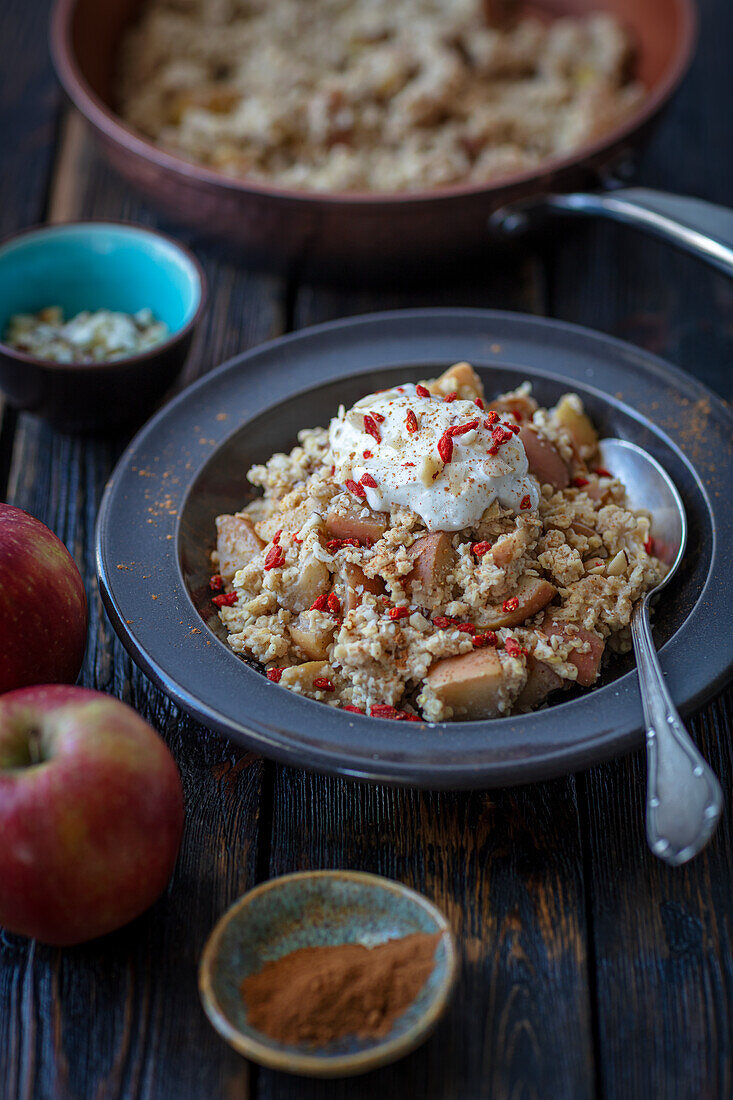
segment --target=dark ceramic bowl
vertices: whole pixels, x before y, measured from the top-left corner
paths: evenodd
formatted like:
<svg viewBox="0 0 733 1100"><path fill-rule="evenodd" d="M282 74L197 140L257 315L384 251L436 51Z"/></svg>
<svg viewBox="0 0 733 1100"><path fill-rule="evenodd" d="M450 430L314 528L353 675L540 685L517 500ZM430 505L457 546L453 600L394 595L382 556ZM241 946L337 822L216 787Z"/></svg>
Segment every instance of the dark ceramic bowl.
<svg viewBox="0 0 733 1100"><path fill-rule="evenodd" d="M400 883L375 875L349 871L317 871L287 875L269 880L245 894L219 920L205 946L200 965L199 986L204 1007L215 1029L240 1053L269 1067L291 1073L322 1077L356 1075L386 1064L406 1055L426 1039L436 1025L448 1003L456 978L457 958L453 937L443 914L424 897ZM283 1045L249 1025L240 987L244 978L259 971L265 964L300 948L359 943L369 947L415 933L439 934L433 970L411 1005L394 1022L390 1032L381 1038L363 1040L350 1035L319 1048Z"/></svg>
<svg viewBox="0 0 733 1100"><path fill-rule="evenodd" d="M487 185L463 184L428 191L399 193L321 193L291 190L232 178L164 151L122 122L116 113L115 80L121 34L138 16L141 0L57 0L51 23L51 47L56 70L67 94L93 127L114 167L161 207L184 219L241 245L248 262L286 270L296 264L300 272L318 270L354 281L407 269L428 278L432 266L443 275L448 261L485 254L493 248L486 222L493 210L536 193L597 186L599 177L645 139L654 120L680 82L688 66L695 39L694 0L597 0L536 0L525 7L544 18L586 13L591 6L611 11L631 30L637 45L637 74L649 93L624 123L569 155L544 162L539 168L506 176Z"/></svg>
<svg viewBox="0 0 733 1100"><path fill-rule="evenodd" d="M655 639L675 703L684 712L698 705L726 682L731 672L733 514L728 505L733 469L733 418L728 407L695 380L643 351L589 330L536 317L471 310L415 310L329 323L270 343L236 358L177 397L140 432L120 461L101 504L96 535L100 591L115 628L135 660L161 687L205 724L258 751L298 765L368 779L438 788L500 786L579 769L640 744L643 717L632 657L609 662L597 687L570 695L538 712L493 720L426 724L393 722L351 714L299 696L274 683L229 650L208 586L215 515L238 510L254 492L245 477L248 467L294 445L299 428L327 423L342 402L348 406L369 391L437 374L457 359L475 363L490 396L530 379L541 404L553 403L568 390L578 391L603 436L628 439L651 453L670 474L683 498L689 522L688 548L680 570L656 606Z"/></svg>
<svg viewBox="0 0 733 1100"><path fill-rule="evenodd" d="M184 364L205 305L205 277L197 260L188 250L162 234L144 227L111 222L81 222L33 228L13 236L0 244L0 336L5 333L9 318L16 313L35 313L48 306L61 306L67 319L84 310L108 309L132 314L147 306L167 325L170 334L164 341L141 354L113 360L88 363L58 363L35 357L0 342L0 388L14 406L37 414L65 431L98 430L141 422L176 379Z"/></svg>

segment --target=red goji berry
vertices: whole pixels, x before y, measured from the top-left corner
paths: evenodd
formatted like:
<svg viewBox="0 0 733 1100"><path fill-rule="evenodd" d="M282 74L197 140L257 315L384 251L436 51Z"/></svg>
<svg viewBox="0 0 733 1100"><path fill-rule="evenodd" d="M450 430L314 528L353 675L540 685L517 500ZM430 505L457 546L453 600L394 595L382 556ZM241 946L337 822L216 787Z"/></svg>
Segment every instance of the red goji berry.
<svg viewBox="0 0 733 1100"><path fill-rule="evenodd" d="M572 482L573 486L578 488L582 488L590 483L586 477L578 476L573 478Z"/></svg>
<svg viewBox="0 0 733 1100"><path fill-rule="evenodd" d="M360 499L366 499L366 491L363 486L359 484L352 479L347 479L345 483L346 488L355 496Z"/></svg>
<svg viewBox="0 0 733 1100"><path fill-rule="evenodd" d="M479 422L478 418L464 424L451 427L447 430L451 437L460 436L478 428Z"/></svg>
<svg viewBox="0 0 733 1100"><path fill-rule="evenodd" d="M451 403L457 398L458 394L454 391L446 395L443 399L443 403Z"/></svg>
<svg viewBox="0 0 733 1100"><path fill-rule="evenodd" d="M516 639L510 637L505 640L505 651L512 657L518 657L521 655L527 655L527 651L525 647L520 646Z"/></svg>
<svg viewBox="0 0 733 1100"><path fill-rule="evenodd" d="M335 688L331 680L325 677L321 677L314 679L313 684L314 688L328 692L334 692Z"/></svg>
<svg viewBox="0 0 733 1100"><path fill-rule="evenodd" d="M438 452L444 464L448 464L452 460L453 446L452 438L447 430L440 438L437 446Z"/></svg>
<svg viewBox="0 0 733 1100"><path fill-rule="evenodd" d="M367 487L376 488L378 487L378 483L370 473L365 472L360 479L360 484Z"/></svg>
<svg viewBox="0 0 733 1100"><path fill-rule="evenodd" d="M284 564L285 556L283 549L278 545L273 545L266 555L264 565L265 571L280 567Z"/></svg>
<svg viewBox="0 0 733 1100"><path fill-rule="evenodd" d="M321 594L316 599L309 609L324 612L328 609L328 594Z"/></svg>
<svg viewBox="0 0 733 1100"><path fill-rule="evenodd" d="M389 618L394 621L396 621L409 616L410 612L408 607L404 606L397 606L391 608L389 611Z"/></svg>
<svg viewBox="0 0 733 1100"><path fill-rule="evenodd" d="M209 585L210 589L215 592L218 592L222 590L224 586L224 582L223 577L219 574L215 574L210 578Z"/></svg>
<svg viewBox="0 0 733 1100"><path fill-rule="evenodd" d="M526 494L522 499L520 503L520 510L525 510L531 508L531 498L529 494Z"/></svg>
<svg viewBox="0 0 733 1100"><path fill-rule="evenodd" d="M339 615L341 611L341 603L337 595L332 591L327 598L327 606L332 615Z"/></svg>
<svg viewBox="0 0 733 1100"><path fill-rule="evenodd" d="M361 714L365 714L365 711L362 709L352 705L344 705L341 709L347 712Z"/></svg>
<svg viewBox="0 0 733 1100"><path fill-rule="evenodd" d="M490 551L493 545L487 541L472 543L471 550L477 557L481 557Z"/></svg>
<svg viewBox="0 0 733 1100"><path fill-rule="evenodd" d="M507 599L503 601L502 607L502 611L505 613L513 612L517 610L519 606L519 601L517 597L513 597Z"/></svg>
<svg viewBox="0 0 733 1100"><path fill-rule="evenodd" d="M416 394L421 397L426 398L430 398L431 395L429 390L424 386L419 383L416 387Z"/></svg>
<svg viewBox="0 0 733 1100"><path fill-rule="evenodd" d="M418 423L417 418L413 410L408 410L406 417L406 427L408 432L412 434L418 431Z"/></svg>
<svg viewBox="0 0 733 1100"><path fill-rule="evenodd" d="M275 683L279 683L285 668L274 668L267 671L266 675L269 680Z"/></svg>
<svg viewBox="0 0 733 1100"><path fill-rule="evenodd" d="M364 416L364 431L372 436L378 444L381 442L381 436L376 421L373 416L366 414Z"/></svg>
<svg viewBox="0 0 733 1100"><path fill-rule="evenodd" d="M399 719L401 713L394 706L387 704L373 704L370 709L370 716L388 719Z"/></svg>
<svg viewBox="0 0 733 1100"><path fill-rule="evenodd" d="M498 642L498 637L494 631L487 631L483 633L474 635L472 639L474 647L479 648L490 646L497 646Z"/></svg>
<svg viewBox="0 0 733 1100"><path fill-rule="evenodd" d="M235 605L238 601L238 594L235 592L218 595L213 597L212 601L216 606L220 608L225 606L229 607Z"/></svg>

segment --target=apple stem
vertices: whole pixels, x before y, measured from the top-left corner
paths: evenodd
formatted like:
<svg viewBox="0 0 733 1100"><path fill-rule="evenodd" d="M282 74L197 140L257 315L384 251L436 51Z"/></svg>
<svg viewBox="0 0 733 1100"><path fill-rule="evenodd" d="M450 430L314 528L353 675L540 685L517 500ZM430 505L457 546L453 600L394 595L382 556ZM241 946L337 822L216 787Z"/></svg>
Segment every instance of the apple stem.
<svg viewBox="0 0 733 1100"><path fill-rule="evenodd" d="M37 729L31 729L28 733L28 750L30 761L32 765L41 763L44 760L41 741L41 732Z"/></svg>

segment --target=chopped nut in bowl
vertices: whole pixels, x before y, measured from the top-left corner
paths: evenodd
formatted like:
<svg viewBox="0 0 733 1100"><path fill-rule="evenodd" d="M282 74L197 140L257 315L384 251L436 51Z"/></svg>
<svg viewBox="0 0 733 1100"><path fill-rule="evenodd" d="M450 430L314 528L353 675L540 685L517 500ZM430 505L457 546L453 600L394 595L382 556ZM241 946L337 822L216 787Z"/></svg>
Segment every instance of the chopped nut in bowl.
<svg viewBox="0 0 733 1100"><path fill-rule="evenodd" d="M52 305L32 314L16 314L10 318L3 341L13 348L35 357L59 363L85 363L111 361L142 353L163 342L168 334L167 324L156 319L148 307L141 308L134 315L103 309L81 312L66 321L62 309Z"/></svg>
<svg viewBox="0 0 733 1100"><path fill-rule="evenodd" d="M184 365L205 300L204 276L196 259L182 246L155 231L126 224L89 222L40 227L22 232L0 245L0 387L14 406L38 414L64 430L97 430L141 422L172 384Z"/></svg>

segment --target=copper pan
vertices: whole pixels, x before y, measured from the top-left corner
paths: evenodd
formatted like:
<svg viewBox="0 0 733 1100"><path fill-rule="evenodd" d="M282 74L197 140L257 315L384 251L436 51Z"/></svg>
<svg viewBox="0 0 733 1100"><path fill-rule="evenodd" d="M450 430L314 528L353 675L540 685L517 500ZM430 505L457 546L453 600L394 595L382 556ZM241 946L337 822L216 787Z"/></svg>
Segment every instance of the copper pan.
<svg viewBox="0 0 733 1100"><path fill-rule="evenodd" d="M492 243L486 226L491 216L496 230L514 231L527 223L530 212L564 209L574 214L602 214L632 222L673 239L733 272L733 215L706 204L638 189L576 194L594 188L643 141L688 68L695 40L696 17L692 0L599 0L632 30L638 46L637 75L650 91L636 113L623 125L569 156L546 162L540 170L515 174L486 185L463 185L420 193L321 193L294 191L227 177L159 149L123 124L114 112L113 79L117 47L123 29L136 17L141 0L57 0L51 20L51 46L57 73L68 96L93 127L111 164L160 208L183 221L223 237L239 248L243 262L276 270L326 274L355 281L399 272L441 275L450 264L484 254ZM588 11L587 0L538 0L531 8L547 17ZM730 220L721 240L718 231L726 217Z"/></svg>

